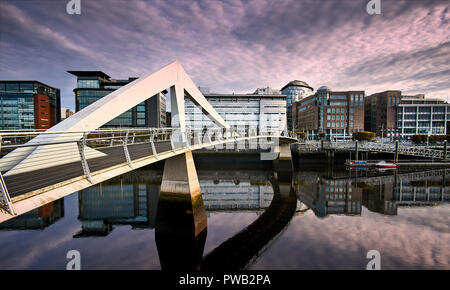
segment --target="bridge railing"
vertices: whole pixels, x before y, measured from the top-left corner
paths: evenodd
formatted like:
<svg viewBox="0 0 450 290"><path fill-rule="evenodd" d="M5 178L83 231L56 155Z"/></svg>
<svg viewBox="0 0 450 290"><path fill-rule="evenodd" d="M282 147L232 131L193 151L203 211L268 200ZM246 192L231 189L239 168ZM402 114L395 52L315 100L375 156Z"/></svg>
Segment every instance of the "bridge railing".
<svg viewBox="0 0 450 290"><path fill-rule="evenodd" d="M100 129L93 131L50 132L37 130L33 131L0 131L0 201L12 214L11 200L3 177L43 169L50 167L80 162L85 178L92 183L92 178L88 161L92 159L107 156L108 148L112 148L116 151L120 150L129 166L133 168L133 161L130 155L129 146L143 144L150 144L151 148L148 155L153 155L158 158L156 147L158 142L166 142L166 148L175 153L179 149L189 149L193 146L201 146L236 140L243 140L254 137L283 138L281 137L295 139L295 133L278 130L257 131L253 129L230 129L216 128L200 129L187 128L183 129L177 128L122 128L120 129ZM43 178L39 175L34 178Z"/></svg>
<svg viewBox="0 0 450 290"><path fill-rule="evenodd" d="M351 151L355 150L356 146L355 142L337 142L323 141L325 142L317 141L309 141L297 144L300 150L311 151L330 150L340 150ZM441 149L429 148L421 146L414 146L399 144L398 147L398 153L400 154L423 157L439 159L444 159L445 157L444 148ZM378 152L389 153L395 153L395 143L383 143L383 144L371 142L358 142L358 150Z"/></svg>

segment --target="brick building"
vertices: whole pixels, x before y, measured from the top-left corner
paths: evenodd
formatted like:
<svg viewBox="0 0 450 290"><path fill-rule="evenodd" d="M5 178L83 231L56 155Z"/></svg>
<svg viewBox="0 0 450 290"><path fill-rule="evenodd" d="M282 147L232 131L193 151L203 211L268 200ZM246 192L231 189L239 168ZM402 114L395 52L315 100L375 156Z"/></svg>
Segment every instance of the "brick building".
<svg viewBox="0 0 450 290"><path fill-rule="evenodd" d="M364 105L364 130L374 132L379 136L385 136L387 137L396 134L396 122L397 106L400 102L402 95L402 91L392 90L382 92L373 94L365 98Z"/></svg>
<svg viewBox="0 0 450 290"><path fill-rule="evenodd" d="M320 132L325 133L326 139L349 139L354 131L362 131L364 128L364 103L365 91L332 91L327 87L323 86L317 90L316 94L305 98L293 104L293 129L296 131L303 131L307 133L308 139L312 139L317 138Z"/></svg>

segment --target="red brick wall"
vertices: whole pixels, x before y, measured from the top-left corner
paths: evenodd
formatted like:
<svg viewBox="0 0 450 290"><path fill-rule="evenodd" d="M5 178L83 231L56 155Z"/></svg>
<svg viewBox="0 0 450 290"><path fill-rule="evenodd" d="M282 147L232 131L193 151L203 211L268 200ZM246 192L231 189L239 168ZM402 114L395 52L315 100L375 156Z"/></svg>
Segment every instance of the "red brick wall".
<svg viewBox="0 0 450 290"><path fill-rule="evenodd" d="M48 96L41 95L37 94L34 94L34 113L35 129L47 129L54 125L55 123L54 116L53 118L51 117L55 115L51 113L50 104Z"/></svg>

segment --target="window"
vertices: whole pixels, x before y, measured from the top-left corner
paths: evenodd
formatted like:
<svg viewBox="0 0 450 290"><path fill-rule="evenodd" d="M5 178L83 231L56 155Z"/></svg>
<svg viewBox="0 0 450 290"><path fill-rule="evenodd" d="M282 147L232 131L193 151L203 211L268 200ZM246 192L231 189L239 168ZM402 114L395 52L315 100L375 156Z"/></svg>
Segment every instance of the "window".
<svg viewBox="0 0 450 290"><path fill-rule="evenodd" d="M335 111L335 108L332 108L332 112L334 115Z"/></svg>
<svg viewBox="0 0 450 290"><path fill-rule="evenodd" d="M99 88L99 80L88 80L78 79L77 84L78 88Z"/></svg>
<svg viewBox="0 0 450 290"><path fill-rule="evenodd" d="M424 113L430 113L431 109L431 107L420 107L419 110L419 112Z"/></svg>
<svg viewBox="0 0 450 290"><path fill-rule="evenodd" d="M19 84L17 83L6 83L6 91L18 91L19 89Z"/></svg>
<svg viewBox="0 0 450 290"><path fill-rule="evenodd" d="M28 83L24 82L26 83L21 83L20 86L20 90L24 92L33 92L33 83Z"/></svg>

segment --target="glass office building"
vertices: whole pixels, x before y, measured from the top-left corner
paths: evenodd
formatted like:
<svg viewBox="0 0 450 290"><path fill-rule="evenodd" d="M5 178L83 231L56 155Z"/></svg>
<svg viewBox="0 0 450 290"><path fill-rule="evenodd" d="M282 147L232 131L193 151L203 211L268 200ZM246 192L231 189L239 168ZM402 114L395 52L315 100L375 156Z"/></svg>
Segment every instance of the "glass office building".
<svg viewBox="0 0 450 290"><path fill-rule="evenodd" d="M0 83L0 130L7 130L30 129L47 129L58 123L61 119L61 111L60 90L37 81L10 81L2 80Z"/></svg>
<svg viewBox="0 0 450 290"><path fill-rule="evenodd" d="M397 123L397 129L395 133L399 134L401 139L407 140L416 134L433 135L441 135L448 134L447 124L450 119L450 104L440 99L426 98L422 95L410 96L402 96L400 102L396 107Z"/></svg>
<svg viewBox="0 0 450 290"><path fill-rule="evenodd" d="M295 80L290 82L281 89L282 94L287 96L286 97L287 123L288 130L293 130L293 124L292 107L293 103L301 100L307 97L313 93L313 88L309 86L306 82L297 80Z"/></svg>
<svg viewBox="0 0 450 290"><path fill-rule="evenodd" d="M76 111L77 112L119 88L133 81L138 78L129 78L126 80L118 80L112 79L106 74L100 71L67 71L77 77L77 86L74 90L75 95ZM166 91L150 98L125 112L102 126L103 127L166 127Z"/></svg>

